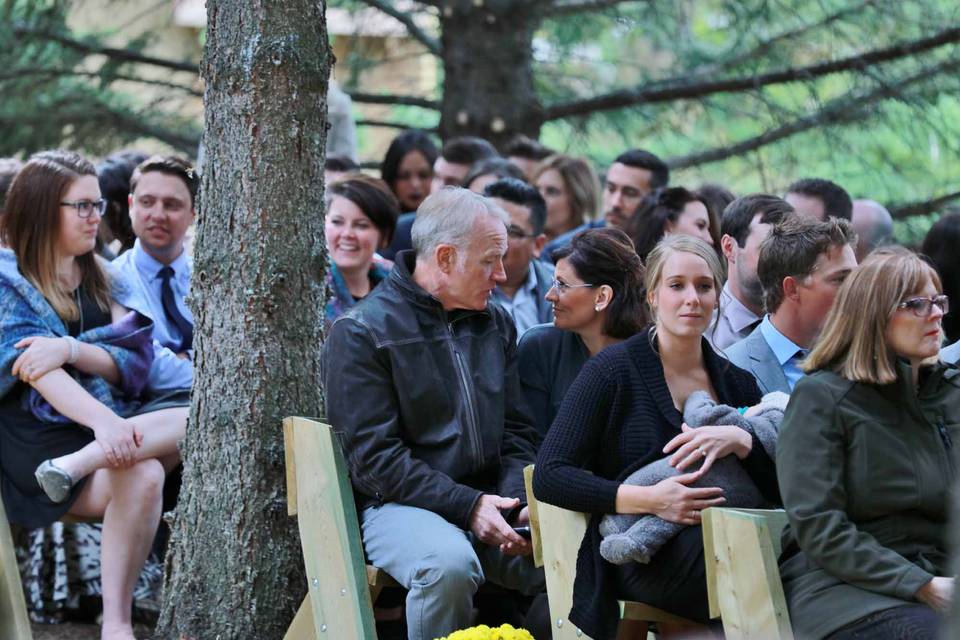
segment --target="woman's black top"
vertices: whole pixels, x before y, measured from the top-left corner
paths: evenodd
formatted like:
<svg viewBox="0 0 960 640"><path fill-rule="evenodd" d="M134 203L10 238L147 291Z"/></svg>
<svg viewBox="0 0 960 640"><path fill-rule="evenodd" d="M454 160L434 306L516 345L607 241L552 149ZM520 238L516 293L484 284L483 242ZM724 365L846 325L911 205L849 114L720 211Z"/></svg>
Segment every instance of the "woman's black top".
<svg viewBox="0 0 960 640"><path fill-rule="evenodd" d="M551 324L533 326L525 332L518 345L518 367L521 385L537 429L541 437L545 436L558 411L564 396L590 355L582 340L576 333L559 329Z"/></svg>
<svg viewBox="0 0 960 640"><path fill-rule="evenodd" d="M44 460L72 453L94 440L93 431L79 424L54 424L41 422L25 409L22 401L31 388L22 382L15 385L0 401L0 491L9 521L31 528L46 526L62 517L71 507L84 484L83 480L77 482L68 500L59 504L52 503L42 491L34 476L35 469ZM110 312L101 310L93 298L81 290L79 296L82 312L80 320L66 323L69 334L75 337L81 333L111 323Z"/></svg>
<svg viewBox="0 0 960 640"><path fill-rule="evenodd" d="M622 343L608 347L587 362L569 390L540 450L534 476L534 490L538 499L564 508L593 514L578 555L574 597L570 620L588 635L598 640L615 637L618 619L617 598L613 581L613 566L600 557L598 523L603 514L615 512L616 495L622 479L640 467L663 457L662 449L670 439L681 433L682 414L674 405L664 375L662 363L648 332L643 332ZM756 404L762 397L752 376L715 353L704 338L701 343L705 367L720 403L738 407ZM751 452L742 463L768 501L780 504L773 462L755 438Z"/></svg>

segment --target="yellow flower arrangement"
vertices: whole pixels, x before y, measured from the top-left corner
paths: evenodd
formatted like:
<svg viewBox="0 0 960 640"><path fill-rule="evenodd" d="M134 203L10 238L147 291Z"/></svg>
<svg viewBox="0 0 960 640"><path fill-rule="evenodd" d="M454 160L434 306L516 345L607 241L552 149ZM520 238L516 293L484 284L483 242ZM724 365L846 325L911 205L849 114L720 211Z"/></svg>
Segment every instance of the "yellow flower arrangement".
<svg viewBox="0 0 960 640"><path fill-rule="evenodd" d="M492 628L485 625L481 625L467 629L457 631L443 638L439 638L435 640L534 640L533 636L526 629L516 629L507 623L495 628Z"/></svg>

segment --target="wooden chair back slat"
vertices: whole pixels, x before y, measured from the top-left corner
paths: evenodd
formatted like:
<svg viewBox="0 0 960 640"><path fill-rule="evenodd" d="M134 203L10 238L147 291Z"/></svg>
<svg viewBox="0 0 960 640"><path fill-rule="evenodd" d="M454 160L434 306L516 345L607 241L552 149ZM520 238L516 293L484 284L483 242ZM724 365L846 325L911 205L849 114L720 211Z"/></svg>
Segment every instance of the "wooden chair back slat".
<svg viewBox="0 0 960 640"><path fill-rule="evenodd" d="M308 591L315 638L336 638L346 640L362 640L376 637L368 579L354 498L344 457L332 429L327 425L305 418L292 417L284 421L288 483L291 478L308 582Z"/></svg>
<svg viewBox="0 0 960 640"><path fill-rule="evenodd" d="M754 639L794 640L777 562L780 551L780 535L787 521L784 511L713 508L703 511L703 522L708 591L711 617L721 617L725 635L729 640Z"/></svg>
<svg viewBox="0 0 960 640"><path fill-rule="evenodd" d="M533 497L533 475L534 465L530 464L524 468L524 476L525 488L528 499L528 510L530 522L531 534L531 541L533 549L533 558L535 567L543 567L542 545L539 520L539 506L537 501Z"/></svg>
<svg viewBox="0 0 960 640"><path fill-rule="evenodd" d="M0 502L0 638L7 640L32 640L32 633L27 612L25 599L15 553L12 535L2 502Z"/></svg>

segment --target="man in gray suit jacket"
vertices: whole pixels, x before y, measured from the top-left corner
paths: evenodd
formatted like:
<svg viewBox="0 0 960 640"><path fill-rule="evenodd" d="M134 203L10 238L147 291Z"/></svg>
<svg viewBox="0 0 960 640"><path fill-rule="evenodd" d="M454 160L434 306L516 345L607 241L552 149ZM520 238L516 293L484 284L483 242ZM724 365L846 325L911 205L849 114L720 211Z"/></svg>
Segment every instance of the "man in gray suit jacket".
<svg viewBox="0 0 960 640"><path fill-rule="evenodd" d="M728 348L724 354L735 365L753 374L763 394L778 390L789 394L803 373L800 364L819 332L841 284L857 264L854 251L856 235L847 221L833 218L823 221L792 215L775 226L761 245L758 270L764 293L764 305L768 313L748 337Z"/></svg>
<svg viewBox="0 0 960 640"><path fill-rule="evenodd" d="M955 364L960 364L960 341L958 341L942 349L940 354L941 360L948 363Z"/></svg>

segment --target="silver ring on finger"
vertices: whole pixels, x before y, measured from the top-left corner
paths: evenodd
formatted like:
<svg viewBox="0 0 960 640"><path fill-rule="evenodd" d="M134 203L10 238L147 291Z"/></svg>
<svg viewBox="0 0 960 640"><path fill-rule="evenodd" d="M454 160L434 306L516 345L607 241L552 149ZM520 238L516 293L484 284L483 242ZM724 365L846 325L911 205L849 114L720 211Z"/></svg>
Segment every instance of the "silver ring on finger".
<svg viewBox="0 0 960 640"><path fill-rule="evenodd" d="M701 455L701 456L706 457L707 455L707 451L702 447L698 447L697 450Z"/></svg>

